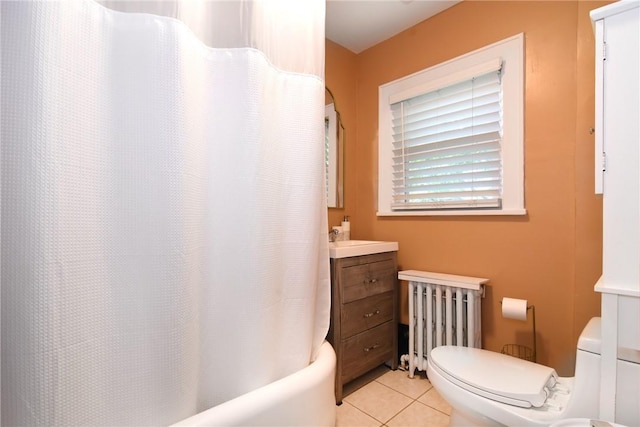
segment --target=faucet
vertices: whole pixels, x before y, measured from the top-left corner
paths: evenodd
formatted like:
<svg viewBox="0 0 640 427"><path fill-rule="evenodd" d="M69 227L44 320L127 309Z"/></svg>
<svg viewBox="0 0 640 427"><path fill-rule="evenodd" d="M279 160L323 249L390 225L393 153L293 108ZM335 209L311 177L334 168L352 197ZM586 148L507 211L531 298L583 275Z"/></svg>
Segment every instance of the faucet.
<svg viewBox="0 0 640 427"><path fill-rule="evenodd" d="M337 229L333 229L328 233L329 235L329 242L335 242L337 237L339 233L339 230Z"/></svg>

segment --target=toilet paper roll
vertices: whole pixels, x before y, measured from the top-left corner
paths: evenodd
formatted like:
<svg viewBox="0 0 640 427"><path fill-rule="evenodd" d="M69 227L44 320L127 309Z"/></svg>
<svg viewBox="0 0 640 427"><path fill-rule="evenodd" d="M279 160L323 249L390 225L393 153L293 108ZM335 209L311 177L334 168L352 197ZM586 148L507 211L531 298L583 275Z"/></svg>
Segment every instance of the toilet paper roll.
<svg viewBox="0 0 640 427"><path fill-rule="evenodd" d="M527 320L527 300L508 298L504 297L502 301L502 313L503 317L515 319L520 320Z"/></svg>

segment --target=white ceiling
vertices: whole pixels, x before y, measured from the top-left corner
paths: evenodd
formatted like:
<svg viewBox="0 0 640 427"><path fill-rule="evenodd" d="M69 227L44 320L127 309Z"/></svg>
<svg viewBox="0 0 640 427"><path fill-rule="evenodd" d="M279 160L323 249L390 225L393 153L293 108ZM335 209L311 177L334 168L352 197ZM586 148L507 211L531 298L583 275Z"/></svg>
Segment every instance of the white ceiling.
<svg viewBox="0 0 640 427"><path fill-rule="evenodd" d="M326 7L326 37L353 52L358 53L405 30L418 23L458 3L461 0L327 0Z"/></svg>

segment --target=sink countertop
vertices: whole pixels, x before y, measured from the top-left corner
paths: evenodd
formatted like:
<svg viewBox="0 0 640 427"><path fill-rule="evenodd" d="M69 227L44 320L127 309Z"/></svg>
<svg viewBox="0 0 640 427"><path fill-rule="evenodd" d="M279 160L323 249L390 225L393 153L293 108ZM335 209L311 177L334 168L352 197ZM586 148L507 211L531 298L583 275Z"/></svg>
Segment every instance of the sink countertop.
<svg viewBox="0 0 640 427"><path fill-rule="evenodd" d="M367 255L386 252L397 251L398 249L398 243L396 242L359 240L350 240L346 241L342 241L330 242L329 245L330 258L343 258L357 256Z"/></svg>

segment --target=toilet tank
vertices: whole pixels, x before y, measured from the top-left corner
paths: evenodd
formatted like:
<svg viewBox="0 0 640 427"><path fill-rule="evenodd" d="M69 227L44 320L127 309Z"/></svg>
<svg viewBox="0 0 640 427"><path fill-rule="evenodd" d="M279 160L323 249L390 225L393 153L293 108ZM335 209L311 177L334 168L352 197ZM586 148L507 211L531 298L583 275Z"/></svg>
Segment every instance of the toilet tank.
<svg viewBox="0 0 640 427"><path fill-rule="evenodd" d="M578 349L599 355L601 354L601 317L593 317L587 324L583 330L579 338L577 347Z"/></svg>
<svg viewBox="0 0 640 427"><path fill-rule="evenodd" d="M578 413L589 410L588 405L599 407L601 336L601 318L597 317L591 319L584 329L578 341L576 361L576 368L573 394L584 394L580 396L573 396L569 405L574 405L573 409ZM637 399L640 395L640 352L625 348L618 348L615 417L615 422L624 425L638 425L640 418L640 406ZM594 394L589 390L595 390Z"/></svg>
<svg viewBox="0 0 640 427"><path fill-rule="evenodd" d="M600 367L601 338L600 327L601 319L598 317L590 320L583 330L579 338L576 354L576 362L575 373L570 400L562 417L584 417L597 419L599 414Z"/></svg>

